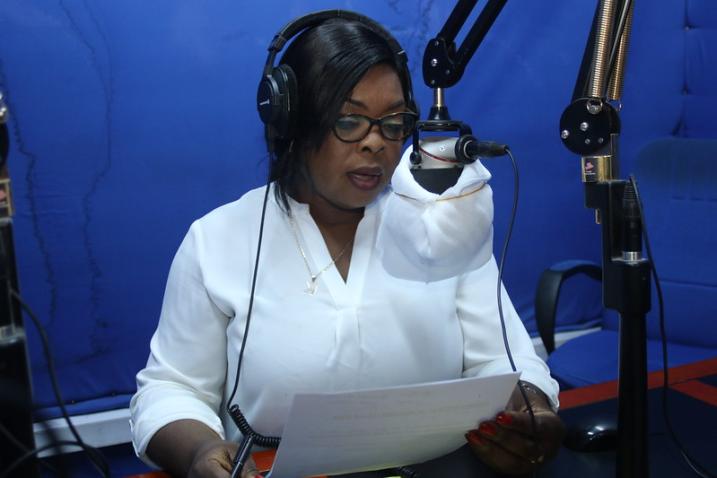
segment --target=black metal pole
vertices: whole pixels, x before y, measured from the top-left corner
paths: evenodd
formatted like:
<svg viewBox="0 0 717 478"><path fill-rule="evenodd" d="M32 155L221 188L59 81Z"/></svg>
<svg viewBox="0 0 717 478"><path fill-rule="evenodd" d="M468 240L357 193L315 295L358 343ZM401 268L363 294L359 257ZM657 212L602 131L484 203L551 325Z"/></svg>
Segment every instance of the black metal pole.
<svg viewBox="0 0 717 478"><path fill-rule="evenodd" d="M650 262L641 257L641 250L625 250L641 247L641 243L628 247L624 244L631 242L626 224L626 209L623 203L628 180L608 180L595 183L586 183L586 206L598 210L602 228L603 270L603 305L618 312L620 316L619 349L618 444L616 464L616 476L624 478L649 477L647 414L646 314L651 308L650 292Z"/></svg>
<svg viewBox="0 0 717 478"><path fill-rule="evenodd" d="M640 477L647 477L649 472L647 426L647 397L645 323L645 315L621 314L620 319L620 361L618 415L618 445L616 463L616 476L625 478Z"/></svg>
<svg viewBox="0 0 717 478"><path fill-rule="evenodd" d="M564 111L560 121L561 138L568 149L582 157L582 179L585 184L585 205L596 210L596 217L602 228L602 247L603 305L618 312L620 316L618 424L618 443L616 467L616 477L648 477L647 400L646 314L650 309L650 262L642 258L641 220L632 183L619 179L618 144L620 121L618 113L607 100L619 100L624 64L624 56L632 8L632 0L600 0L597 6L571 103Z"/></svg>
<svg viewBox="0 0 717 478"><path fill-rule="evenodd" d="M35 449L31 404L32 404L31 382L25 330L19 303L14 298L12 294L18 290L18 285L12 228L12 201L8 171L6 166L9 147L9 136L6 122L8 114L0 92L0 426L0 474L29 451ZM34 458L26 461L8 476L12 477L39 477L39 472Z"/></svg>
<svg viewBox="0 0 717 478"><path fill-rule="evenodd" d="M4 433L0 434L0 472L28 451L35 448L31 408L32 401L30 375L25 330L22 323L19 307L12 297L12 291L17 289L17 282L14 265L14 253L11 224L8 219L0 219L0 344L0 425L15 439L16 443ZM16 477L30 477L39 476L35 460L29 460L9 476Z"/></svg>

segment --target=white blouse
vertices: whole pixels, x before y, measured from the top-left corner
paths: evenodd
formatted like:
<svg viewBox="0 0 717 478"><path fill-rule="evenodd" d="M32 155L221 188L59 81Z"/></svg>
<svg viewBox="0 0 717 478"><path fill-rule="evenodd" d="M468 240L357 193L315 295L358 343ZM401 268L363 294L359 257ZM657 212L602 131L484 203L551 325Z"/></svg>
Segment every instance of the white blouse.
<svg viewBox="0 0 717 478"><path fill-rule="evenodd" d="M475 255L442 262L437 278L430 266L443 260L429 255L442 248L430 246L425 222L435 222L438 214L463 214L478 207L486 215L481 227L491 229L492 207L487 170L449 194L462 197L439 204L432 198L411 198L390 189L367 207L358 226L346 282L333 265L319 275L315 295L306 294L309 273L294 233L314 275L333 261L307 205L289 201L296 226L295 230L270 191L266 214L251 322L235 400L256 432L266 435L281 435L293 394L300 392L343 391L495 374L511 371L503 344L496 297L498 270L491 254L476 262ZM146 368L137 374L138 390L130 404L133 441L137 454L142 457L153 434L166 424L181 419L199 420L230 441L241 437L225 409L236 377L237 358L244 333L265 188L247 192L241 199L216 209L193 224L175 256L170 270L158 327L151 341L151 351ZM522 379L539 386L557 407L558 387L543 361L535 354L533 345L504 288L502 301L512 354ZM401 269L400 263L417 256L421 265ZM406 208L418 211L424 224L406 217ZM491 230L476 250L490 248ZM466 231L464 240L475 242L475 231ZM465 273L449 275L455 268L472 269ZM453 233L448 242L452 245L463 236ZM403 261L393 261L398 253L404 255Z"/></svg>

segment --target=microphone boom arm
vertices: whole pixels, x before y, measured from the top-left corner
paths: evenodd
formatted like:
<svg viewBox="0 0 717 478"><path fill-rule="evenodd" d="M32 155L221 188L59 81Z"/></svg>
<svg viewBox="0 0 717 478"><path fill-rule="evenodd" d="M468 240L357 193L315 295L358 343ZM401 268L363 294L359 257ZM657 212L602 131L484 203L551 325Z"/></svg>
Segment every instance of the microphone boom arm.
<svg viewBox="0 0 717 478"><path fill-rule="evenodd" d="M423 75L425 84L432 88L445 88L453 86L460 80L468 63L491 27L504 6L507 0L489 0L458 49L456 50L455 39L478 0L459 0L443 27L436 37L429 41L424 53L423 64Z"/></svg>
<svg viewBox="0 0 717 478"><path fill-rule="evenodd" d="M462 78L466 66L490 29L504 6L508 0L489 0L471 28L458 49L456 50L455 38L470 14L477 4L477 0L459 0L437 36L429 41L424 52L422 67L424 82L427 86L434 89L434 103L429 114L429 120L438 121L450 121L450 116L443 100L443 89L453 86Z"/></svg>

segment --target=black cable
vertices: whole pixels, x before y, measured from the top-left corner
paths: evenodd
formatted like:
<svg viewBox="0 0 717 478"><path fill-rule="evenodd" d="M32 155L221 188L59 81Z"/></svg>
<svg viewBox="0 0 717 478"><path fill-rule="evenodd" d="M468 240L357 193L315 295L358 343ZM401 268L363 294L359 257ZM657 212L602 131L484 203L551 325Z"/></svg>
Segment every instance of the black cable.
<svg viewBox="0 0 717 478"><path fill-rule="evenodd" d="M70 440L62 440L56 443L51 443L34 449L27 452L12 463L0 474L0 478L9 478L14 470L22 465L28 460L37 457L35 456L44 451L55 447L59 445L66 446L81 446L78 442Z"/></svg>
<svg viewBox="0 0 717 478"><path fill-rule="evenodd" d="M28 452L28 448L21 442L0 422L0 433L5 436L7 440L11 443L17 448L24 452Z"/></svg>
<svg viewBox="0 0 717 478"><path fill-rule="evenodd" d="M81 447L93 465L103 477L110 477L109 465L101 452L97 449L84 443L84 442L75 428L70 418L62 398L56 375L54 361L50 351L49 342L45 329L31 309L22 299L16 291L12 290L11 295L23 308L34 324L40 336L43 349L53 390L57 403L68 426L77 443L76 444ZM44 450L55 445L40 448ZM29 455L30 458L35 455Z"/></svg>
<svg viewBox="0 0 717 478"><path fill-rule="evenodd" d="M663 365L662 410L664 421L670 437L677 447L684 460L694 473L703 478L713 478L717 475L713 474L688 454L687 450L678 438L672 426L668 411L668 399L669 375L667 341L665 327L664 302L661 288L653 256L648 234L647 226L638 188L635 178L631 175L629 179L635 191L636 199L642 224L642 228L648 259L651 265L652 274L658 299L659 313L659 326L660 330Z"/></svg>
<svg viewBox="0 0 717 478"><path fill-rule="evenodd" d="M502 304L502 279L507 252L517 212L517 208L519 192L519 175L516 161L508 148L505 149L511 160L514 176L513 200L511 214L503 244L499 264L499 270L497 284L497 299L503 342L513 372L517 371L508 341Z"/></svg>
<svg viewBox="0 0 717 478"><path fill-rule="evenodd" d="M509 157L513 168L514 177L513 200L511 214L505 238L503 244L499 264L499 270L497 284L497 298L499 315L504 346L508 358L513 372L517 371L508 340L502 302L502 278L509 245L517 213L518 200L519 196L519 173L517 164L513 155L510 149L506 146L505 150ZM520 392L525 403L531 420L531 427L533 435L537 437L537 425L533 409L522 382L519 379L518 384Z"/></svg>
<svg viewBox="0 0 717 478"><path fill-rule="evenodd" d="M0 432L9 442L13 444L16 448L24 453L30 452L29 448L27 447L21 442L0 422ZM40 464L57 475L61 473L55 467L43 460L38 460ZM56 445L57 440L53 440L52 443ZM66 472L63 476L67 476Z"/></svg>
<svg viewBox="0 0 717 478"><path fill-rule="evenodd" d="M517 213L518 200L519 196L519 172L517 163L509 147L505 146L505 151L511 160L514 176L513 198L511 214L508 226L502 248L499 264L499 270L497 282L497 301L503 341L505 350L513 372L517 371L508 340L502 303L502 278L509 245ZM537 436L537 424L532 406L528 398L523 382L518 380L518 387L525 404L530 417L532 435L534 443Z"/></svg>
<svg viewBox="0 0 717 478"><path fill-rule="evenodd" d="M40 419L38 423L42 428L43 432L47 437L47 441L56 445L55 448L55 454L57 457L57 465L60 469L60 473L56 474L61 478L65 478L69 477L69 467L65 456L62 452L62 448L57 444L60 440L57 434L57 430L49 426L47 420ZM39 461L43 464L42 460Z"/></svg>
<svg viewBox="0 0 717 478"><path fill-rule="evenodd" d="M242 361L247 341L249 330L255 292L261 248L263 240L263 236L266 210L271 182L267 181L263 202L256 255L246 321L245 327L237 363L234 385L231 393L226 403L228 412L243 435L250 435L256 444L262 447L269 448L278 448L281 437L269 437L261 435L252 428L241 411L238 405L231 403L235 397L238 387Z"/></svg>

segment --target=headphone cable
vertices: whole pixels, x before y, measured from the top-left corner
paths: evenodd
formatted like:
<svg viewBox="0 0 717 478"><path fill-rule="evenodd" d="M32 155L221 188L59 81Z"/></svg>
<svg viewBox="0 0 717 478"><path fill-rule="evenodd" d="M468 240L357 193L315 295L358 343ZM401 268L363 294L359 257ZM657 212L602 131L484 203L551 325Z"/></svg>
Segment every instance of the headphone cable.
<svg viewBox="0 0 717 478"><path fill-rule="evenodd" d="M267 448L278 448L282 437L267 436L261 435L252 428L237 404L232 404L237 391L240 377L241 366L249 332L255 293L264 228L267 204L269 192L271 188L271 181L269 178L265 187L259 231L258 241L254 267L253 271L250 295L246 321L240 349L238 357L234 384L232 391L227 401L227 410L237 427L245 437L250 436L257 445Z"/></svg>

